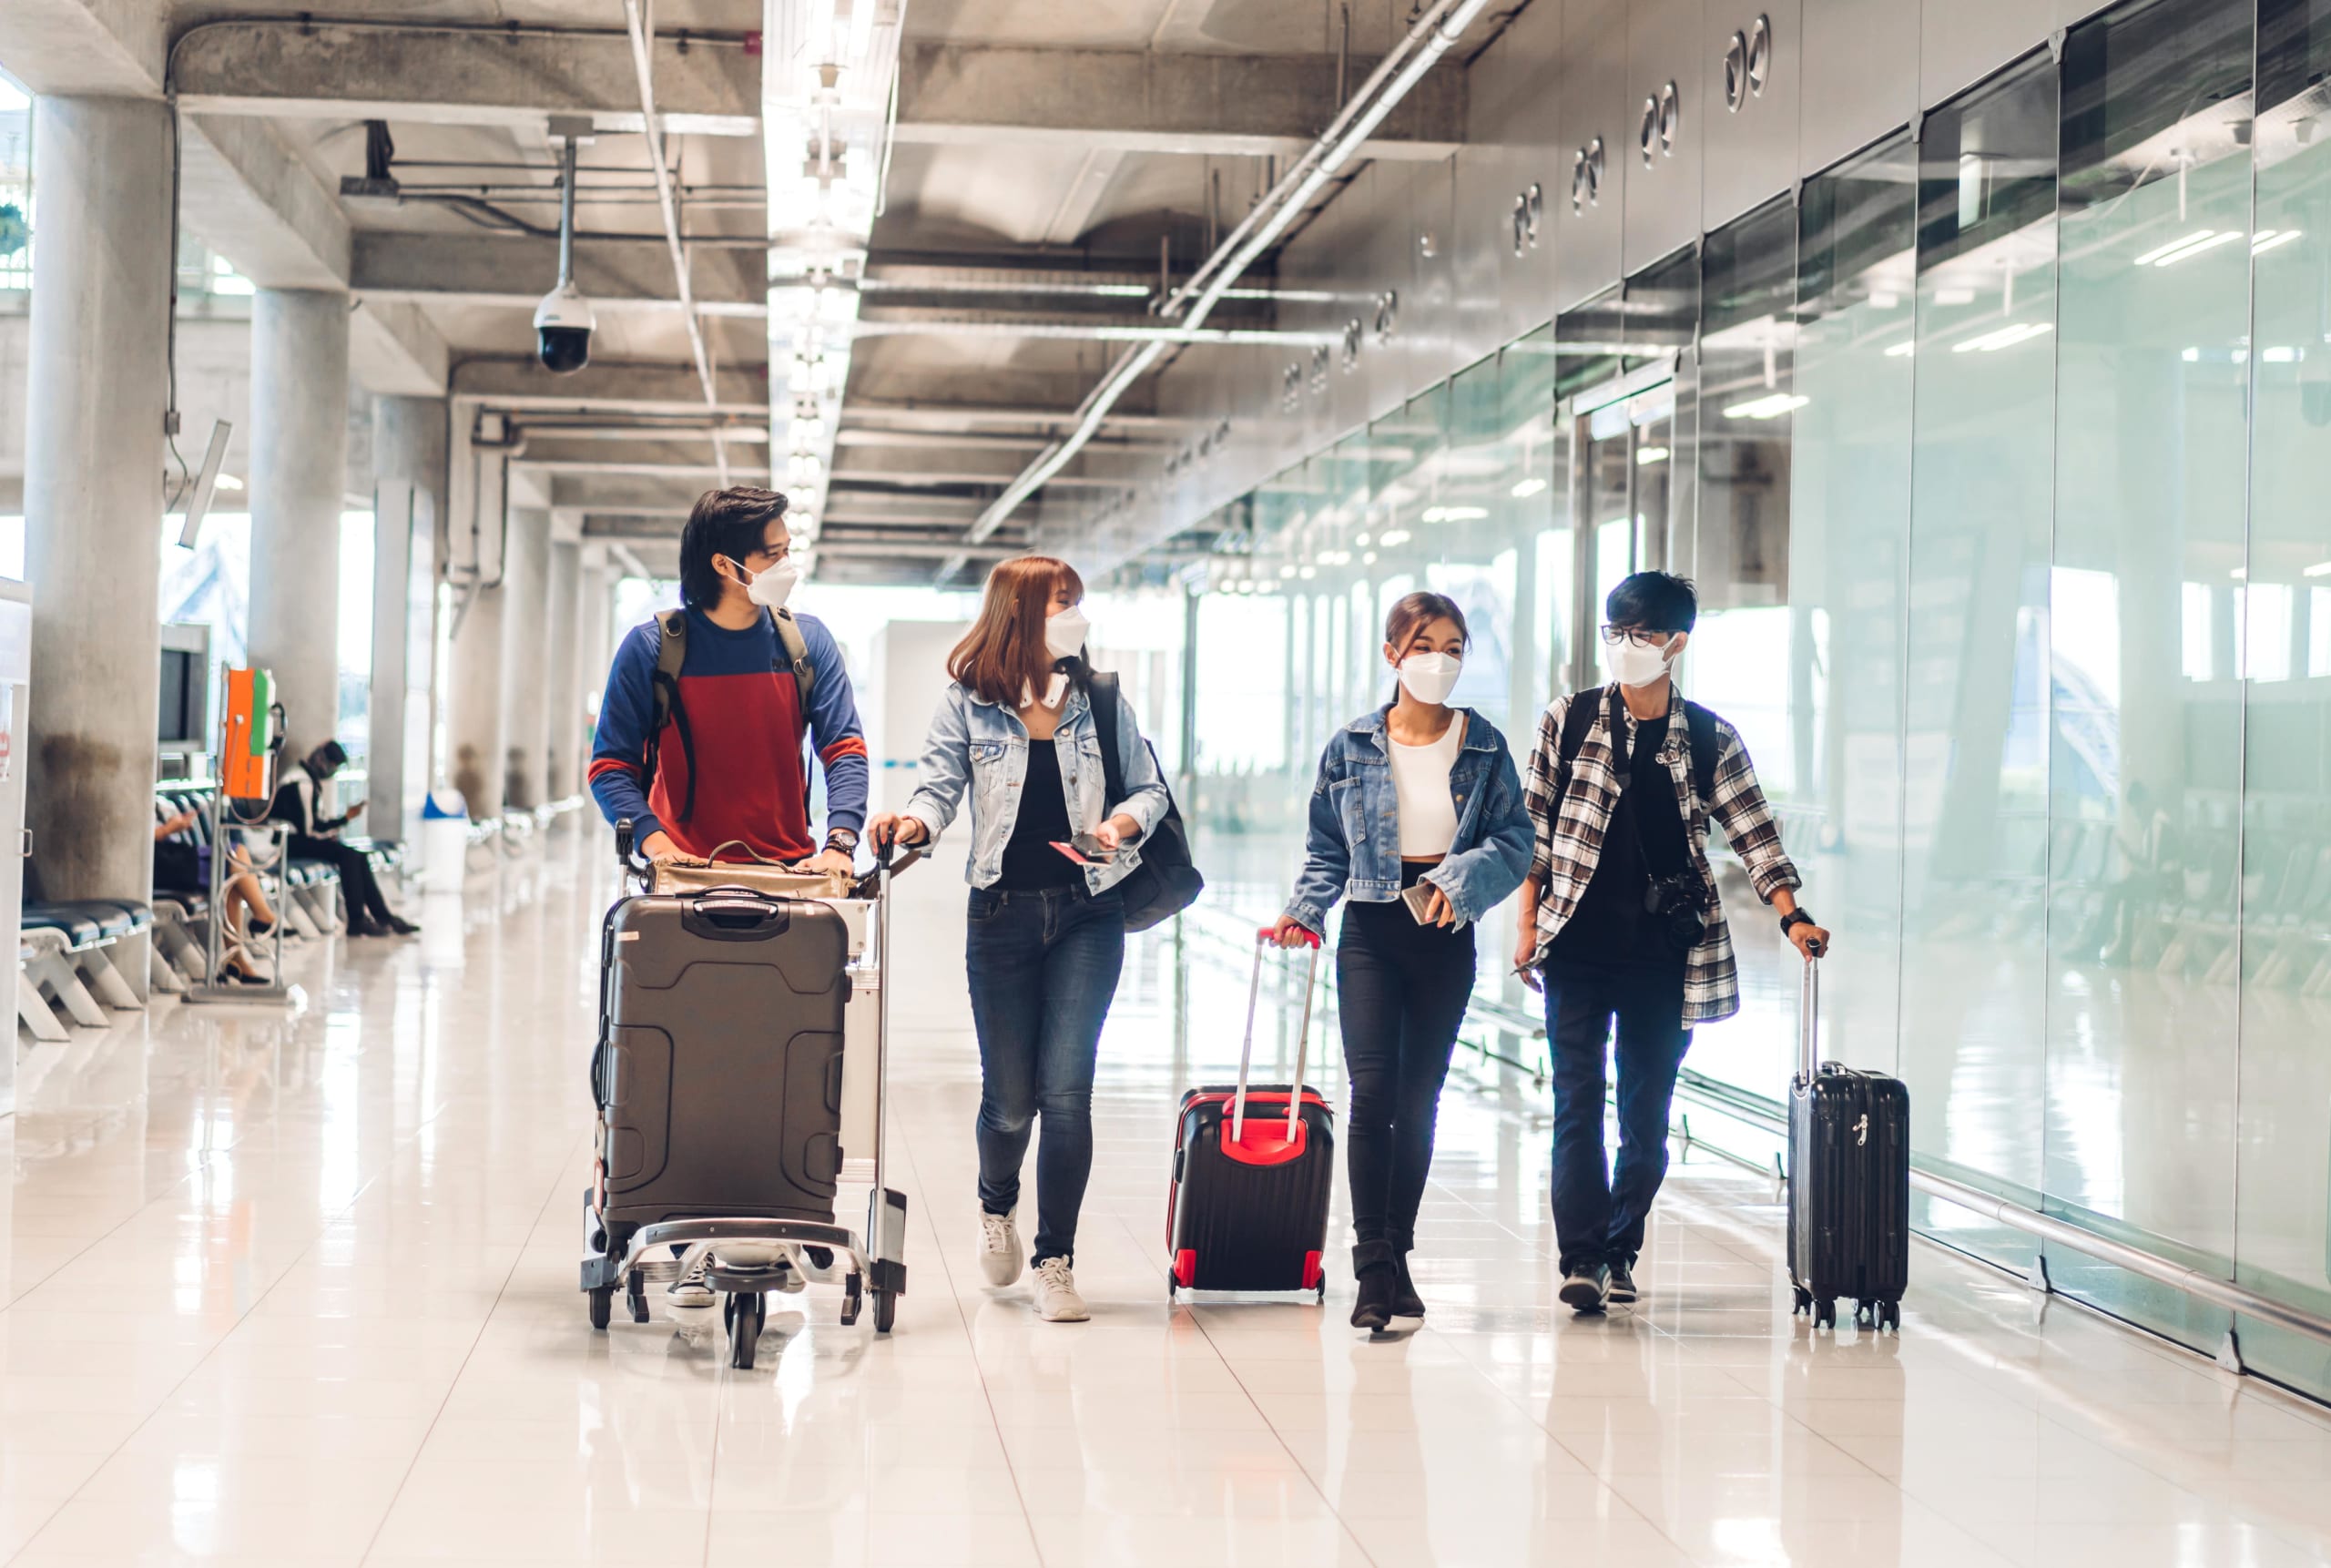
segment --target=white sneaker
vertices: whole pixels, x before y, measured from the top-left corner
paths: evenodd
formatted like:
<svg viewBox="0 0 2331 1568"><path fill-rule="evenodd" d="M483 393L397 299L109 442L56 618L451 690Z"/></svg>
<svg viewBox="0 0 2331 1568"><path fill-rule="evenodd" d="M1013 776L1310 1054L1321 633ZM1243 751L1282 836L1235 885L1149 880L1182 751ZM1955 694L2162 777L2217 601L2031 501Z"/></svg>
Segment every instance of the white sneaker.
<svg viewBox="0 0 2331 1568"><path fill-rule="evenodd" d="M665 1297L667 1309L687 1312L709 1308L716 1305L717 1298L706 1277L711 1260L708 1254L692 1268L667 1287Z"/></svg>
<svg viewBox="0 0 2331 1568"><path fill-rule="evenodd" d="M1091 1315L1086 1304L1075 1288L1071 1266L1064 1257L1054 1257L1035 1266L1033 1289L1036 1313L1042 1320L1055 1322L1073 1322L1087 1320Z"/></svg>
<svg viewBox="0 0 2331 1568"><path fill-rule="evenodd" d="M1002 1288L1013 1284L1022 1272L1023 1256L1013 1215L998 1216L982 1211L978 1262L989 1286Z"/></svg>

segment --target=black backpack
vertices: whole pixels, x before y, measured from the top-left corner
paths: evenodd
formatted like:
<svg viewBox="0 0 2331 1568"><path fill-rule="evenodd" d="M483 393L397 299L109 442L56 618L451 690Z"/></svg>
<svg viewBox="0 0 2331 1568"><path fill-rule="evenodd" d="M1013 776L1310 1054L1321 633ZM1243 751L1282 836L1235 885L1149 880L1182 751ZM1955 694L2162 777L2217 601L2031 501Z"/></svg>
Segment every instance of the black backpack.
<svg viewBox="0 0 2331 1568"><path fill-rule="evenodd" d="M1194 867L1184 821L1167 787L1168 804L1165 814L1139 842L1141 858L1137 866L1117 885L1124 897L1126 931L1143 932L1182 911L1196 901L1204 887L1203 876ZM1101 742L1105 789L1109 802L1123 801L1127 792L1118 755L1121 697L1116 674L1091 673L1087 678L1093 718ZM1155 747L1144 737L1155 766L1157 761ZM1157 767L1162 784L1165 770Z"/></svg>
<svg viewBox="0 0 2331 1568"><path fill-rule="evenodd" d="M646 753L643 789L652 789L660 760L662 737L667 723L677 722L688 776L678 820L684 822L692 819L697 779L692 729L679 693L679 675L685 661L687 637L687 617L686 609L660 611L654 617L658 629L657 655L652 679L653 709ZM799 711L806 733L809 699L816 676L803 635L789 610L779 609L770 612L778 636L779 660L772 665L773 671L789 669L796 682Z"/></svg>
<svg viewBox="0 0 2331 1568"><path fill-rule="evenodd" d="M1552 813L1557 816L1571 779L1573 765L1593 725L1608 687L1594 687L1573 694L1567 707L1559 744ZM1686 700L1682 704L1687 723L1695 790L1704 808L1712 807L1718 746L1715 714L1700 705ZM1616 734L1618 697L1611 696L1613 726Z"/></svg>

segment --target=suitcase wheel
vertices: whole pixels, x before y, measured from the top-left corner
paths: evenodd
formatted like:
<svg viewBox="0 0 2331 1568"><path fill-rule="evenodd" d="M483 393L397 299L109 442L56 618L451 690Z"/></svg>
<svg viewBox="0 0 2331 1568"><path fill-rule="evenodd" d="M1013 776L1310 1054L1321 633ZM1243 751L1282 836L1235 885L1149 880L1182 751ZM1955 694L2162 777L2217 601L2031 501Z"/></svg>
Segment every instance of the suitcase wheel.
<svg viewBox="0 0 2331 1568"><path fill-rule="evenodd" d="M1813 1306L1813 1323L1815 1328L1834 1329L1837 1323L1837 1305L1835 1298L1817 1298Z"/></svg>
<svg viewBox="0 0 2331 1568"><path fill-rule="evenodd" d="M1793 1285L1793 1316L1808 1314L1812 1310L1813 1297L1811 1292L1801 1285Z"/></svg>
<svg viewBox="0 0 2331 1568"><path fill-rule="evenodd" d="M589 1290L589 1315L593 1330L606 1330L611 1320L613 1287L598 1287Z"/></svg>
<svg viewBox="0 0 2331 1568"><path fill-rule="evenodd" d="M1900 1308L1898 1301L1880 1301L1877 1307L1877 1327L1881 1330L1889 1330L1898 1334L1900 1328Z"/></svg>
<svg viewBox="0 0 2331 1568"><path fill-rule="evenodd" d="M760 1292L731 1293L724 1301L724 1316L730 1336L733 1368L750 1370L754 1365L758 1340L765 1322L765 1298Z"/></svg>

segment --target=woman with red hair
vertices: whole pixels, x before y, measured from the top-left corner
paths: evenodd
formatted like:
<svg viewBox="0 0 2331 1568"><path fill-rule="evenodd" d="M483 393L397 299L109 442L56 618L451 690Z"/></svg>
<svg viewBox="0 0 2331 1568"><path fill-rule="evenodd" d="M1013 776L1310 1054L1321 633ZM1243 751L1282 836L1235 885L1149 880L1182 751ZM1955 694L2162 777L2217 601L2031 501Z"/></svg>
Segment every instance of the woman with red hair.
<svg viewBox="0 0 2331 1568"><path fill-rule="evenodd" d="M1086 677L1082 579L1065 562L1033 555L1003 562L990 574L978 621L948 658L952 683L931 724L916 790L902 813L878 815L869 826L876 843L930 844L946 829L968 793L972 815L966 964L984 1083L976 1127L982 1224L978 1263L991 1286L1010 1286L1023 1268L1016 1217L1022 1164L1041 1111L1033 1267L1036 1312L1047 1321L1081 1321L1090 1316L1072 1278L1074 1230L1092 1162L1091 1102L1098 1040L1122 969L1125 931L1121 882L1139 862L1137 841L1165 814L1169 798L1128 706L1117 702L1115 734L1100 734ZM1103 747L1115 747L1126 798L1108 799ZM1084 849L1075 859L1058 847L1082 839Z"/></svg>

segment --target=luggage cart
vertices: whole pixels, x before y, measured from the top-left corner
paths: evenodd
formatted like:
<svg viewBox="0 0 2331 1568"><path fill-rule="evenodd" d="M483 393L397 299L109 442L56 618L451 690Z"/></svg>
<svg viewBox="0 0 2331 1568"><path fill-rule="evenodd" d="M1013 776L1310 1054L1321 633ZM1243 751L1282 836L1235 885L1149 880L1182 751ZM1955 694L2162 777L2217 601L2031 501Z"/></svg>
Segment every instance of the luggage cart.
<svg viewBox="0 0 2331 1568"><path fill-rule="evenodd" d="M734 1368L750 1369L770 1294L798 1292L807 1282L841 1287L840 1323L856 1324L870 1297L874 1332L887 1335L893 1327L897 1298L905 1289L906 1197L885 1185L891 881L920 856L893 860L888 850L879 851L875 870L852 884L848 899L824 899L867 921L871 935L849 970L853 996L871 999L870 1081L858 1084L848 1073L850 1048L845 1035L844 1126L856 1107L862 1124L870 1112L871 1156L844 1160L840 1179L869 1183L867 1218L862 1234L838 1223L769 1217L690 1217L642 1225L613 1237L600 1218L598 1181L586 1196L589 1221L580 1278L595 1331L608 1329L618 1291L636 1324L650 1321L649 1285L669 1283L704 1263L707 1281L719 1297ZM617 846L627 875L649 886L650 868L633 855L630 823L617 823ZM737 867L738 889L750 891L755 867ZM871 1105L853 1106L853 1087L870 1094Z"/></svg>

